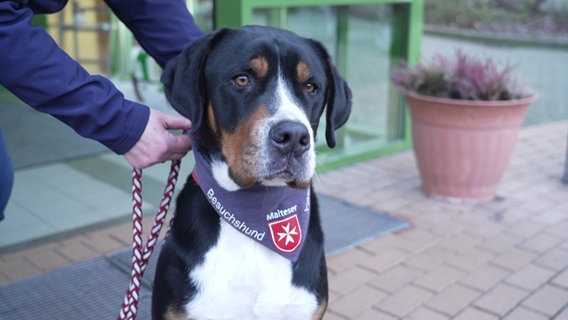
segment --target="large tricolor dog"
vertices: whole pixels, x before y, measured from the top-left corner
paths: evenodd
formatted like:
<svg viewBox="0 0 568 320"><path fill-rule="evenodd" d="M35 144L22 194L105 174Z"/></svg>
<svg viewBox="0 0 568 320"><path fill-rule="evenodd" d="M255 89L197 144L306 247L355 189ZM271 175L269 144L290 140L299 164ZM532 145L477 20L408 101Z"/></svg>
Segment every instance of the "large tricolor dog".
<svg viewBox="0 0 568 320"><path fill-rule="evenodd" d="M325 109L326 139L330 148L335 146L335 131L347 121L351 108L351 91L330 60L329 56L322 44L287 31L265 27L250 26L236 29L221 29L193 43L167 66L162 79L167 97L176 110L193 121L192 136L196 164L177 200L177 208L170 235L162 247L155 276L152 307L152 319L320 319L325 311L328 297L327 274L317 200L310 184L315 171L314 139L320 119Z"/></svg>

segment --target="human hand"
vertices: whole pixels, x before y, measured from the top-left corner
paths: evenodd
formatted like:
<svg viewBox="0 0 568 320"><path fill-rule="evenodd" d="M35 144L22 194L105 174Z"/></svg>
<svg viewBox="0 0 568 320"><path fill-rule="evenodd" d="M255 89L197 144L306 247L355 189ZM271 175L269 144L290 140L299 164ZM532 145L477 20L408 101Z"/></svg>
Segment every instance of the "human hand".
<svg viewBox="0 0 568 320"><path fill-rule="evenodd" d="M177 160L185 156L191 148L191 142L189 136L185 134L181 135L175 135L167 130L189 130L191 127L191 121L185 117L166 114L151 108L148 122L141 137L135 145L128 151L124 155L127 161L135 168L143 169L155 164L171 160Z"/></svg>

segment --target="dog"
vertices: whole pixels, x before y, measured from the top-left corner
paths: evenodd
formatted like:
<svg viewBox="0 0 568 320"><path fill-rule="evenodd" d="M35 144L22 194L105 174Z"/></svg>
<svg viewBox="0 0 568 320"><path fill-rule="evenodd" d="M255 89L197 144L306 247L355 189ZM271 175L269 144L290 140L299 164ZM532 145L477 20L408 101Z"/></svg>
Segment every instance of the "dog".
<svg viewBox="0 0 568 320"><path fill-rule="evenodd" d="M328 295L327 273L317 198L311 186L316 166L314 145L318 125L325 109L325 135L328 146L332 148L336 145L335 131L347 122L351 109L352 91L331 61L329 54L321 43L301 37L289 31L262 26L249 26L238 28L224 28L195 41L167 65L162 76L166 98L179 113L192 120L191 138L196 165L177 199L175 216L168 236L161 249L155 274L152 302L152 318L158 319L321 319L327 307Z"/></svg>

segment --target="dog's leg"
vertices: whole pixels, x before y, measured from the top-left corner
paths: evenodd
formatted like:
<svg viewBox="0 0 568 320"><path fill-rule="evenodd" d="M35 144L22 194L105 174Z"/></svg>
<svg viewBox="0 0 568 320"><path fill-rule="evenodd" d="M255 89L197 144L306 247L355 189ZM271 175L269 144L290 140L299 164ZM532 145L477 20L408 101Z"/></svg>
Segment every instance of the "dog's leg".
<svg viewBox="0 0 568 320"><path fill-rule="evenodd" d="M327 301L325 298L320 304L316 310L313 316L312 315L312 320L319 320L323 319L323 317L327 308Z"/></svg>
<svg viewBox="0 0 568 320"><path fill-rule="evenodd" d="M165 313L164 320L192 320L192 318L188 318L186 314L178 311L176 311L171 308Z"/></svg>

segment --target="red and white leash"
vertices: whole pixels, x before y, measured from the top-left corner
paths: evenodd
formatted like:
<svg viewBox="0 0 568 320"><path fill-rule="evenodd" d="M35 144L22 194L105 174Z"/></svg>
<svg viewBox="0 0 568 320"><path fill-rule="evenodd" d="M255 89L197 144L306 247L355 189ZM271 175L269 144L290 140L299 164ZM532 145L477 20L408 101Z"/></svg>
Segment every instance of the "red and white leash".
<svg viewBox="0 0 568 320"><path fill-rule="evenodd" d="M134 168L132 177L133 217L133 254L131 280L121 308L118 320L132 320L136 319L141 280L147 265L158 239L160 231L164 223L174 191L180 167L180 160L172 161L170 172L158 213L145 246L143 246L142 239L142 219L143 215L142 210L142 186L141 179L143 170Z"/></svg>

